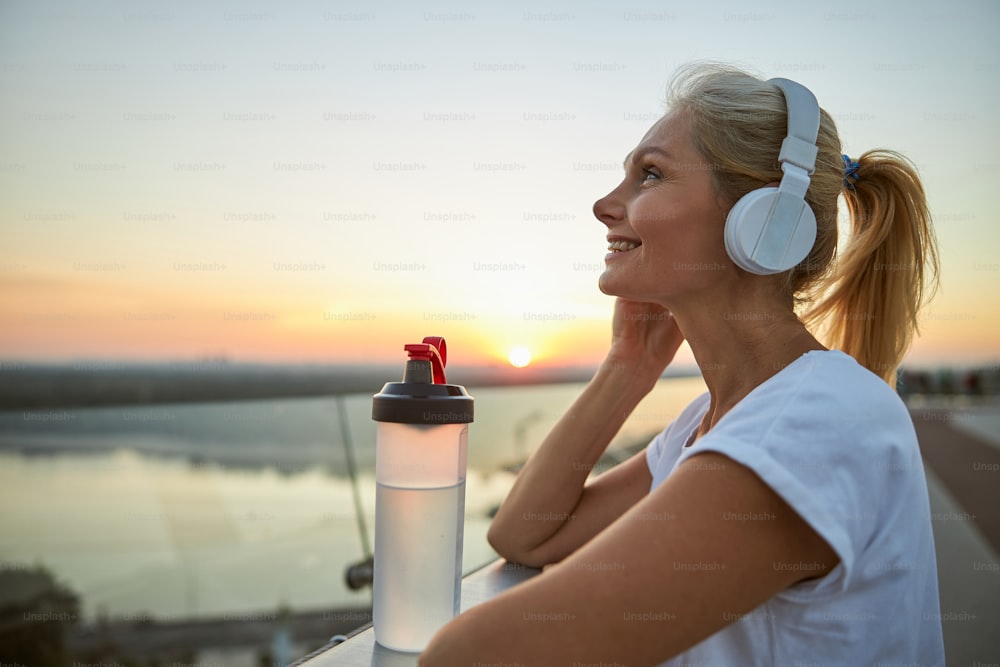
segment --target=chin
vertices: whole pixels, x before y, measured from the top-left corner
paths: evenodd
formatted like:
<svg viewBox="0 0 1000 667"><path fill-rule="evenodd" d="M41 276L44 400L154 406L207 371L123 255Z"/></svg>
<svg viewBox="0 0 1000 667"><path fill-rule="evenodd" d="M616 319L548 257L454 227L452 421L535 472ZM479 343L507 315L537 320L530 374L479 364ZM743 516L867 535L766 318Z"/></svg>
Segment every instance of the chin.
<svg viewBox="0 0 1000 667"><path fill-rule="evenodd" d="M621 296L614 288L614 281L607 276L607 271L598 278L598 288L603 293L610 296Z"/></svg>
<svg viewBox="0 0 1000 667"><path fill-rule="evenodd" d="M598 280L598 287L601 292L609 296L618 297L636 301L644 301L649 298L634 293L619 281L616 281L613 277L609 277L606 272L600 276Z"/></svg>

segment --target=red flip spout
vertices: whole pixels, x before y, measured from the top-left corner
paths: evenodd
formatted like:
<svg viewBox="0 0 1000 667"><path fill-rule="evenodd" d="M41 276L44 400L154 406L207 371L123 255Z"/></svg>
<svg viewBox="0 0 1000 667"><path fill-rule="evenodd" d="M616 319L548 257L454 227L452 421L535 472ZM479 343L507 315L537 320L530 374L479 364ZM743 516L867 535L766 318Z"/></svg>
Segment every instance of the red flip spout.
<svg viewBox="0 0 1000 667"><path fill-rule="evenodd" d="M404 350L407 351L411 360L426 360L431 362L433 380L434 384L446 384L445 368L447 357L447 349L444 337L429 336L424 338L422 343L404 345Z"/></svg>

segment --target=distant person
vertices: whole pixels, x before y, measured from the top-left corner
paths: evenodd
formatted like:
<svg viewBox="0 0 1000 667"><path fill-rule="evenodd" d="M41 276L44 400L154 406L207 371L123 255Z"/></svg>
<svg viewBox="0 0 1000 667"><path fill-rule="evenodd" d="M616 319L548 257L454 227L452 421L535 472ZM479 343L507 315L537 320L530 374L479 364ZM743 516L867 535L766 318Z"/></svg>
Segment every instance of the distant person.
<svg viewBox="0 0 1000 667"><path fill-rule="evenodd" d="M966 393L973 396L980 396L984 393L982 389L979 372L974 370L968 372L965 376L963 381L965 392Z"/></svg>
<svg viewBox="0 0 1000 667"><path fill-rule="evenodd" d="M934 548L926 483L912 421L894 389L896 372L910 342L926 283L937 271L937 255L925 196L914 166L896 152L875 149L855 159L844 156L835 123L805 88L783 80L764 81L723 66L699 65L684 69L671 87L669 109L626 158L624 181L594 205L595 216L606 226L610 248L600 290L616 297L610 351L589 385L525 465L490 527L489 541L505 559L546 569L542 574L455 618L439 632L421 657L422 665L522 664L527 665L858 665L944 663ZM710 390L686 407L643 452L588 482L589 472L633 409L655 384L686 339ZM837 206L842 195L850 216L849 240L838 249ZM817 221L814 241L801 203L802 192ZM746 209L744 194L765 188Z"/></svg>
<svg viewBox="0 0 1000 667"><path fill-rule="evenodd" d="M938 371L937 381L938 393L941 394L950 395L956 393L955 380L953 372L949 369L945 368Z"/></svg>

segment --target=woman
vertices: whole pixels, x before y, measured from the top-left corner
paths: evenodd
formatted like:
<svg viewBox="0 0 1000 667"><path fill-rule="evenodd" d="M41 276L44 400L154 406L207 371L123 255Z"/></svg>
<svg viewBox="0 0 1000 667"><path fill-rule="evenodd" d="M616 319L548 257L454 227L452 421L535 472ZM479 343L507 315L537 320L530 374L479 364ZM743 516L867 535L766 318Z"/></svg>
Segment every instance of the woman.
<svg viewBox="0 0 1000 667"><path fill-rule="evenodd" d="M843 156L834 121L819 109L814 168L805 197L816 218L815 239L787 271L741 269L727 250L727 214L750 190L782 184L794 89L722 67L701 65L683 72L672 88L668 111L626 159L624 181L594 205L595 216L607 226L610 250L599 288L617 297L610 351L589 385L524 467L490 528L489 539L500 555L546 572L457 617L439 632L421 657L422 665L520 664L525 665L794 665L943 664L935 559L926 485L912 422L893 388L897 369L909 343L924 292L924 264L936 271L936 251L924 194L912 164L891 151L870 151L855 162ZM640 454L588 482L588 474L637 402L651 390L684 339L689 343L710 391L693 402ZM850 216L850 241L838 253L837 204L842 194Z"/></svg>

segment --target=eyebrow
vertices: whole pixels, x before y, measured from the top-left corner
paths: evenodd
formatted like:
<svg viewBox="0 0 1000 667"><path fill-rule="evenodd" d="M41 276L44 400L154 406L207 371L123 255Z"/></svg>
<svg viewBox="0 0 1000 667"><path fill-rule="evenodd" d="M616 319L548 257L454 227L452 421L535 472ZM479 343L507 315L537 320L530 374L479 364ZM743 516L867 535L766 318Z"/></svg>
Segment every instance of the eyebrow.
<svg viewBox="0 0 1000 667"><path fill-rule="evenodd" d="M672 161L673 157L668 151L654 146L643 147L627 155L623 163L623 168L627 169L630 161L637 162L642 158L650 154L656 154L665 159Z"/></svg>

